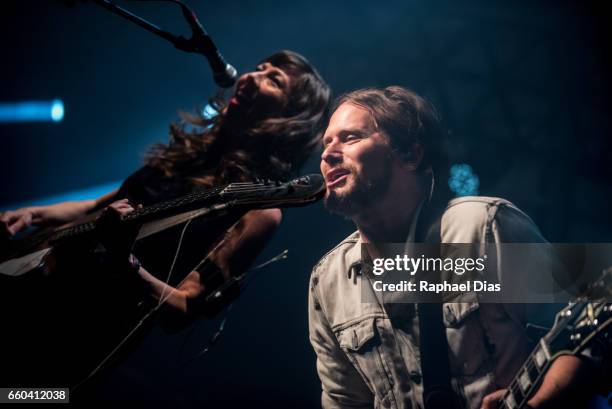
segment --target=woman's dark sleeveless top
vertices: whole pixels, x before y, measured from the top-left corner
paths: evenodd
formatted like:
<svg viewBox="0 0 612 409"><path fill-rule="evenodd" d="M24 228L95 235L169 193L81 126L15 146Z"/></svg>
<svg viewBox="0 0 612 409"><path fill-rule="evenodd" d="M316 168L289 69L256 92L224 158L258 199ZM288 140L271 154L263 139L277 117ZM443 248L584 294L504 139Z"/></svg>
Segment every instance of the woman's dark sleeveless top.
<svg viewBox="0 0 612 409"><path fill-rule="evenodd" d="M204 259L210 250L213 243L233 224L239 219L242 213L231 214L204 220L196 219L190 222L185 231L181 242L180 238L186 224L178 225L138 241L134 248L134 252L147 270L162 280L166 281L175 256L178 250L176 262L169 283L175 285ZM126 198L134 205L141 204L145 207L189 194L195 189L186 181L166 177L161 170L148 166L144 166L126 179L118 190L117 199Z"/></svg>
<svg viewBox="0 0 612 409"><path fill-rule="evenodd" d="M122 184L117 194L117 199L126 198L132 203L147 206L189 194L191 189L185 181L181 181L175 178L166 177L161 170L148 166L144 166L128 177Z"/></svg>

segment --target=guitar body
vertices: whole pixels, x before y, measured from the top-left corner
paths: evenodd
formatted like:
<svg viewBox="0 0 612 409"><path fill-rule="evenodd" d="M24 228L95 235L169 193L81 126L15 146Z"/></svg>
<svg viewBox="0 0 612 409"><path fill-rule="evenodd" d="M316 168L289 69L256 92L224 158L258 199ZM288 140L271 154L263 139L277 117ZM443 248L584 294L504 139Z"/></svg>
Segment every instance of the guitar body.
<svg viewBox="0 0 612 409"><path fill-rule="evenodd" d="M0 318L4 324L0 352L0 384L10 386L76 387L85 391L90 381L117 363L138 345L154 322L155 315L164 311L144 290L140 276L135 272L109 265L103 246L98 242L92 222L76 226L75 235L60 231L25 242L26 246L13 245L5 248L0 259ZM322 191L322 181L317 178L303 192L298 189L304 178L300 178L297 186L276 184L269 188L260 184L249 190L240 184L238 193L205 201L207 211L187 214L203 204L194 195L132 212L125 221L141 226L133 251L146 270L160 280L174 287L205 260L210 251L222 242L226 232L250 209L306 204L320 199ZM219 274L208 275L204 265L198 269L209 293L226 282Z"/></svg>
<svg viewBox="0 0 612 409"><path fill-rule="evenodd" d="M156 304L143 291L140 279L135 272L114 270L101 261L105 256L94 239L59 245L46 253L39 266L24 274L14 277L3 277L0 287L2 319L7 324L0 356L3 363L2 384L9 385L74 386L87 377L141 321ZM243 214L238 213L208 220L193 220L183 233L183 224L137 241L133 251L146 270L161 280L175 286L204 259L212 247ZM105 367L111 366L132 350L153 324L153 320L149 319L138 330ZM170 270L177 250L178 255L171 275Z"/></svg>

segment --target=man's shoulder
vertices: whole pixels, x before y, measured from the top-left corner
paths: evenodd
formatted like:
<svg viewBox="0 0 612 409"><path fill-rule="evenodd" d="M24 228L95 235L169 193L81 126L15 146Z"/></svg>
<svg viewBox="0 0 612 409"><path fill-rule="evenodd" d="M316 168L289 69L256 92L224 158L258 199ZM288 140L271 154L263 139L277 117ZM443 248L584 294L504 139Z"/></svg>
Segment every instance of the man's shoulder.
<svg viewBox="0 0 612 409"><path fill-rule="evenodd" d="M504 205L513 207L517 207L512 203L506 199L498 197L480 196L464 196L450 200L446 208L447 210L452 209L461 209L465 208L474 207L484 208L492 206L499 206Z"/></svg>
<svg viewBox="0 0 612 409"><path fill-rule="evenodd" d="M499 209L503 208L507 208L513 211L523 213L520 209L507 199L497 197L479 196L465 196L463 197L455 198L449 201L443 213L443 217L455 217L464 221L479 221L483 222L496 214Z"/></svg>
<svg viewBox="0 0 612 409"><path fill-rule="evenodd" d="M453 199L449 202L441 217L441 232L443 241L460 242L472 242L484 239L484 235L494 222L504 221L504 228L517 223L530 229L537 230L532 220L514 204L506 199L497 197L477 196L468 196Z"/></svg>
<svg viewBox="0 0 612 409"><path fill-rule="evenodd" d="M340 258L344 261L346 254L356 246L359 239L359 232L355 231L340 242L320 258L313 268L312 273L316 274L321 271L327 271L331 264L335 263Z"/></svg>
<svg viewBox="0 0 612 409"><path fill-rule="evenodd" d="M459 220L464 223L469 222L475 222L477 223L486 221L486 220L491 209L501 206L513 206L512 203L503 198L482 196L465 196L463 197L455 198L449 201L442 214L443 221L445 219Z"/></svg>

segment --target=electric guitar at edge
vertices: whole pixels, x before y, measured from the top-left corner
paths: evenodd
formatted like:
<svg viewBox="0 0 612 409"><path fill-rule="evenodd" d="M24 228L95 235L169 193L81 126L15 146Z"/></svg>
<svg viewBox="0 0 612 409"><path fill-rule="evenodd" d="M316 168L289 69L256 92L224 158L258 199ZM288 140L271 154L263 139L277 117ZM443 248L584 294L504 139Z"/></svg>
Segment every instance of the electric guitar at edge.
<svg viewBox="0 0 612 409"><path fill-rule="evenodd" d="M525 408L528 400L532 397L539 387L544 376L555 359L563 355L577 355L590 347L596 355L609 357L612 341L612 305L609 301L612 297L612 267L606 269L601 277L591 285L584 295L577 298L572 301L556 315L554 325L538 343L509 385L498 407L502 409L518 409Z"/></svg>

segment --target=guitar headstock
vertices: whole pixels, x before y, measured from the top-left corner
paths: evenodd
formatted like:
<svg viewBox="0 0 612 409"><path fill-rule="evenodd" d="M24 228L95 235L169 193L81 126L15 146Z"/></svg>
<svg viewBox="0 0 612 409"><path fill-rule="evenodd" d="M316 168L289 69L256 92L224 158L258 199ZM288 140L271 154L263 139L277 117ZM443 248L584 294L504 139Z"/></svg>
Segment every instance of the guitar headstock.
<svg viewBox="0 0 612 409"><path fill-rule="evenodd" d="M577 355L589 347L591 356L597 359L609 354L612 347L612 305L609 301L612 287L612 267L605 270L600 278L590 286L585 293L571 302L556 315L554 326L540 341L507 388L499 404L499 408L510 409L522 408L540 385L542 378L554 359L561 355Z"/></svg>
<svg viewBox="0 0 612 409"><path fill-rule="evenodd" d="M609 301L612 296L612 267L605 270L600 278L596 281L579 297L571 302L556 315L554 326L545 338L550 346L551 354L569 353L574 354L578 353L595 342L598 346L609 350L612 345L612 305Z"/></svg>
<svg viewBox="0 0 612 409"><path fill-rule="evenodd" d="M254 208L263 208L297 206L314 202L322 198L325 192L325 185L323 177L318 174L311 174L294 179L288 182L283 182L267 180L254 182L233 183L225 187L218 195L233 205L248 205Z"/></svg>

